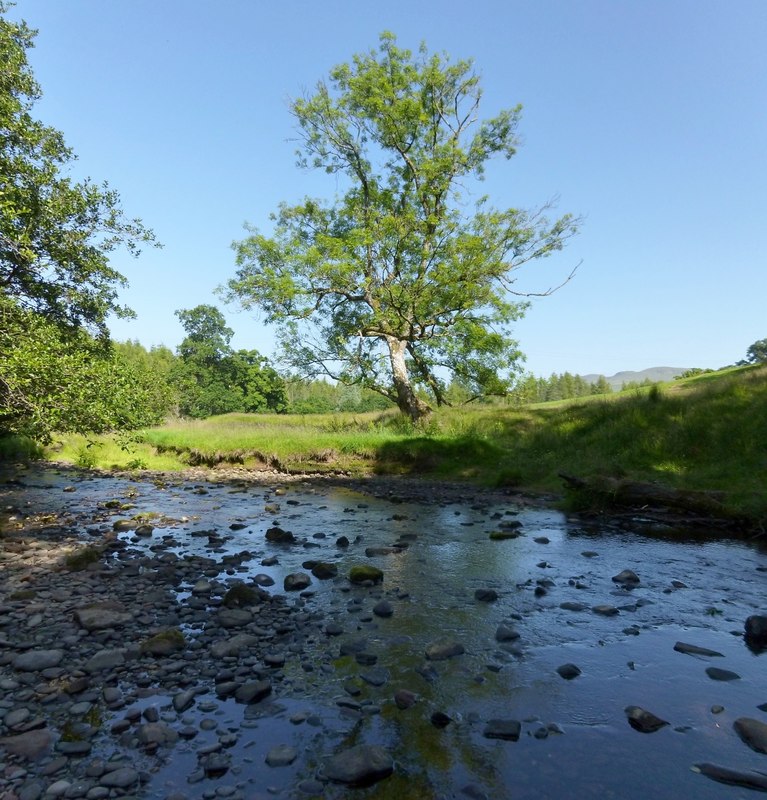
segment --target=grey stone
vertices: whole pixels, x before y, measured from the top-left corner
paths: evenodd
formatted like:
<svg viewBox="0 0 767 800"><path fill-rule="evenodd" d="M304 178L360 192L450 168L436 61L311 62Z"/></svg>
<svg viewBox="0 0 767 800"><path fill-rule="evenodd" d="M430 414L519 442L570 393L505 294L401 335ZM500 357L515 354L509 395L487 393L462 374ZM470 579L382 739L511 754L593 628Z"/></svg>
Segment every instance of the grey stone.
<svg viewBox="0 0 767 800"><path fill-rule="evenodd" d="M726 682L740 679L741 676L735 672L715 667L708 667L705 671L708 676L713 680Z"/></svg>
<svg viewBox="0 0 767 800"><path fill-rule="evenodd" d="M125 658L124 651L119 649L111 649L109 650L103 650L96 654L87 661L84 666L84 670L90 674L106 670L112 669L125 663Z"/></svg>
<svg viewBox="0 0 767 800"><path fill-rule="evenodd" d="M385 749L376 745L363 745L356 746L337 754L326 761L324 767L324 775L329 780L353 786L363 786L372 784L389 776L393 771L393 762L391 757Z"/></svg>
<svg viewBox="0 0 767 800"><path fill-rule="evenodd" d="M640 732L645 733L652 733L669 724L668 722L637 706L627 706L624 710L631 727Z"/></svg>
<svg viewBox="0 0 767 800"><path fill-rule="evenodd" d="M89 631L93 631L121 627L132 620L132 615L123 604L117 601L106 601L79 608L74 611L74 618L81 627Z"/></svg>
<svg viewBox="0 0 767 800"><path fill-rule="evenodd" d="M674 650L681 653L711 657L723 657L722 653L702 647L681 642L677 642L674 646Z"/></svg>
<svg viewBox="0 0 767 800"><path fill-rule="evenodd" d="M294 747L284 744L273 747L267 754L265 760L268 765L272 767L278 767L287 766L293 763L296 759L298 755L298 751Z"/></svg>
<svg viewBox="0 0 767 800"><path fill-rule="evenodd" d="M15 657L12 663L14 669L21 671L38 671L49 668L58 666L64 658L64 651L59 649L52 649L50 650L31 650Z"/></svg>
<svg viewBox="0 0 767 800"><path fill-rule="evenodd" d="M426 649L425 655L428 660L435 661L445 660L465 653L465 649L463 645L456 641L448 640L443 640L432 643Z"/></svg>
<svg viewBox="0 0 767 800"><path fill-rule="evenodd" d="M483 731L483 737L491 739L499 739L511 741L518 741L521 731L521 722L511 719L489 719Z"/></svg>
<svg viewBox="0 0 767 800"><path fill-rule="evenodd" d="M734 729L744 743L745 743L752 749L758 752L767 754L767 724L757 720L749 718L738 718L733 725Z"/></svg>
<svg viewBox="0 0 767 800"><path fill-rule="evenodd" d="M556 668L556 672L565 680L571 680L581 675L582 673L581 669L576 665L571 663L567 663Z"/></svg>

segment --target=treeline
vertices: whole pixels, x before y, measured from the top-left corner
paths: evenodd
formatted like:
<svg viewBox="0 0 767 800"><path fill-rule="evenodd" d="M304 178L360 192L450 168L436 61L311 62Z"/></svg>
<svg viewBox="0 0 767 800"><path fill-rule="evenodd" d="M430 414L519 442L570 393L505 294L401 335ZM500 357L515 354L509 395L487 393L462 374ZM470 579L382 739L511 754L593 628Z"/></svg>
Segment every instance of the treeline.
<svg viewBox="0 0 767 800"><path fill-rule="evenodd" d="M566 372L562 374L553 373L547 378L537 377L530 375L523 377L515 387L512 393L513 400L520 405L569 399L594 395L608 394L612 392L612 388L604 376L600 376L596 382L592 383L586 381L580 376Z"/></svg>

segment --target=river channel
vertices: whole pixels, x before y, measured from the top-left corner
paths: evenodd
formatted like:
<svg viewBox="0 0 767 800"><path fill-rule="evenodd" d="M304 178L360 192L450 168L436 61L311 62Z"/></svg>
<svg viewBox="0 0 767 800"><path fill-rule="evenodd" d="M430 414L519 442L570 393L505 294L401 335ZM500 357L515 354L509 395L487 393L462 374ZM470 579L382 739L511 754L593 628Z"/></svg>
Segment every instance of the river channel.
<svg viewBox="0 0 767 800"><path fill-rule="evenodd" d="M143 776L130 795L155 799L282 798L594 798L624 800L694 797L700 800L753 797L751 789L709 781L694 765L711 762L742 772L767 771L767 756L748 748L733 730L733 721L745 716L767 723L767 655L747 648L742 633L747 616L767 613L767 547L764 539L740 540L573 517L512 496L442 493L437 487L415 497L409 484L379 484L369 493L336 481L282 480L278 475L261 482L89 475L59 468L18 470L0 490L5 511L0 547L15 536L34 538L33 519L47 539L99 544L117 536L120 543L76 585L103 598L133 603L128 574L145 581L154 575L172 594L177 609L163 614L183 633L189 648L149 668L144 660L89 677L91 690L103 681L121 692L125 702L109 705L92 696L101 716L87 755L69 759L61 774L71 785L87 773L88 760L122 753ZM21 685L13 663L17 652L44 647L44 637L24 621L50 612L36 606L25 616L18 574L0 560L0 637L4 646L0 716L34 699L20 691L44 681L36 676ZM225 590L240 581L279 596L285 625L268 629L258 615L241 628L211 628ZM393 774L362 789L327 780L323 764L335 753L360 744L380 745L393 760ZM167 728L195 733L146 752L120 737L120 720L131 719L152 705ZM246 704L215 690L223 670L238 679L249 669L272 684L268 698ZM267 644L210 663L211 641L255 631ZM44 800L54 797L42 776L49 754L23 764L17 786L39 783ZM631 727L626 710L636 705L668 723L649 733ZM348 578L352 566L373 565L384 573L379 584L353 585ZM93 638L82 632L64 638L65 664L79 665L77 649ZM153 524L150 533L115 532L115 522L139 515ZM519 736L490 736L493 720L520 722ZM312 580L304 591L285 591L284 578L302 571ZM311 560L337 565L337 576L322 580L311 575ZM106 797L97 780L61 797ZM226 754L224 771L199 769L211 752ZM294 535L293 544L267 542L266 531L277 527ZM47 585L40 565L27 569L24 586ZM717 652L716 658L674 650L678 641ZM461 650L448 658L425 656L435 642ZM195 691L195 703L179 710L172 705L174 693ZM98 634L98 645L115 649L128 634ZM706 672L713 665L737 676L719 681ZM639 583L612 580L626 569L636 574ZM266 763L276 746L293 758ZM28 602L62 595L60 587ZM131 623L133 631L150 612L145 609ZM60 563L50 567L64 581ZM15 733L0 725L0 737Z"/></svg>

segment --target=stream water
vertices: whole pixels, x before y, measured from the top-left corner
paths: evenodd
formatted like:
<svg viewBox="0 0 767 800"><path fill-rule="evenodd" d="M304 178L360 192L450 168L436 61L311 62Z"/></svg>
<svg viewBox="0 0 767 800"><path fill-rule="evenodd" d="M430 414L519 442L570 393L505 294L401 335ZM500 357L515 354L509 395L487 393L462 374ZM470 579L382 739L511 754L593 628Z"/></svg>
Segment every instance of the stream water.
<svg viewBox="0 0 767 800"><path fill-rule="evenodd" d="M323 483L255 484L162 482L112 477L76 477L66 471L46 470L27 475L22 486L3 487L2 505L57 514L89 540L111 529L113 518L102 510L115 497L133 506L121 515L156 514L153 537L123 534L131 551L201 555L210 558L250 554L217 580L246 581L267 574L276 582L267 591L288 595L288 604L344 629L343 635L308 643L302 660L288 657L282 671L290 678L262 709L208 696L198 697L195 725L206 715L217 723L191 742L179 742L142 791L148 798L185 797L309 797L322 759L341 746L372 742L384 746L396 761L394 775L363 790L325 784L317 796L389 798L593 798L631 800L650 797L743 798L754 792L713 782L692 770L694 763L712 762L740 770L767 770L767 756L751 751L731 729L735 718L767 719L767 654L752 653L741 636L749 615L767 613L767 549L763 540L739 541L668 531L647 532L584 522L555 511L495 498L460 504L436 493L429 503L404 500L391 491L378 497ZM227 778L189 783L200 750L224 730L234 733ZM303 594L283 592L283 580L309 559L337 563L339 578L316 580ZM639 705L670 723L652 734L631 728L624 709ZM385 573L382 586L351 587L346 575L357 564L373 564ZM486 721L501 718L522 722L518 742L485 737ZM442 661L426 661L423 654L432 642L445 639L461 643L465 653ZM264 757L277 743L296 747L299 756L289 767L267 767ZM362 665L338 648L357 637L376 664ZM296 545L267 543L264 532L274 524L295 534ZM715 659L675 652L678 640L721 652ZM638 573L640 584L627 590L611 579L626 568ZM413 691L417 704L403 711L392 700L398 689ZM713 681L705 671L711 665L738 673L736 681ZM520 638L507 642L497 641L499 624L515 628ZM556 670L565 663L576 664L582 674L565 681ZM393 614L381 618L371 611L381 598L389 601ZM492 540L489 533L517 526L518 538ZM399 552L369 556L364 551L405 542ZM476 599L476 590L495 590L492 603ZM183 631L192 640L204 627L190 623ZM450 718L445 728L433 724L434 711ZM178 587L180 600L190 594L190 583ZM594 613L598 606L611 606L617 614ZM335 545L341 535L351 540L348 548ZM307 653L318 669L306 670Z"/></svg>

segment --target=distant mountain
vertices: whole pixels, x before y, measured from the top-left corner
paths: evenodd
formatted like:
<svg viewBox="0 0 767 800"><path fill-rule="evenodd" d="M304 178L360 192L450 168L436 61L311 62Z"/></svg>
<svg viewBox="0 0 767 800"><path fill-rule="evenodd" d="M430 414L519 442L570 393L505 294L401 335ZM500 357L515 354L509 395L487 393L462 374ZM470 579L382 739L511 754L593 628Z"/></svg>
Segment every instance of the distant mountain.
<svg viewBox="0 0 767 800"><path fill-rule="evenodd" d="M670 381L687 371L688 368L658 367L654 367L639 371L621 371L612 376L604 376L613 390L620 390L624 384L632 382L642 383L647 380L654 382L661 382ZM599 373L580 376L588 383L594 383L598 381L600 377Z"/></svg>

